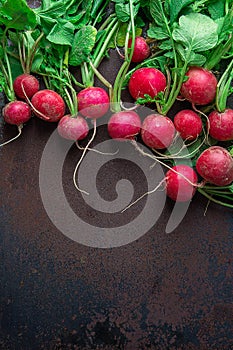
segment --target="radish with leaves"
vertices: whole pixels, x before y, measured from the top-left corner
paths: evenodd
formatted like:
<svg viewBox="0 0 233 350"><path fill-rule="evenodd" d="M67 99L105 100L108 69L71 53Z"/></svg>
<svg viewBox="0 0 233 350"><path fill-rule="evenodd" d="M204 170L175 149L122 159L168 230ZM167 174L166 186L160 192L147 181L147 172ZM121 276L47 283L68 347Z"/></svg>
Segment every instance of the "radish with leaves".
<svg viewBox="0 0 233 350"><path fill-rule="evenodd" d="M108 132L110 136L114 139L134 139L136 135L138 135L141 129L141 121L139 115L134 111L121 111L114 113L110 118L108 124Z"/></svg>
<svg viewBox="0 0 233 350"><path fill-rule="evenodd" d="M13 86L15 93L16 94L18 98L23 99L25 100L28 96L29 100L35 93L39 91L40 87L40 84L38 79L34 76L33 75L24 73L16 77L16 78L13 83Z"/></svg>
<svg viewBox="0 0 233 350"><path fill-rule="evenodd" d="M200 134L202 131L202 122L201 118L198 114L193 111L188 109L185 109L180 111L175 115L174 120L174 125L179 134L183 140L191 141L196 139Z"/></svg>
<svg viewBox="0 0 233 350"><path fill-rule="evenodd" d="M132 62L137 63L144 61L150 54L150 48L146 41L143 37L139 36L138 35L135 39L135 41L133 53L131 60ZM128 43L128 47L131 48L132 44L132 38L130 38Z"/></svg>
<svg viewBox="0 0 233 350"><path fill-rule="evenodd" d="M51 122L57 122L64 116L65 110L65 103L62 97L56 92L52 90L47 89L43 89L34 94L31 100L31 103L34 114L38 117L46 121Z"/></svg>
<svg viewBox="0 0 233 350"><path fill-rule="evenodd" d="M165 176L166 182L165 190L168 197L175 201L180 202L185 202L190 201L196 192L197 185L198 179L197 175L193 168L184 164L180 164L175 166L168 170Z"/></svg>
<svg viewBox="0 0 233 350"><path fill-rule="evenodd" d="M139 98L144 98L146 94L147 95L148 95L152 98L154 98L159 92L163 92L165 90L166 86L166 78L164 74L159 70L155 68L144 67L146 68L141 68L136 70L131 76L128 85L129 91L132 97L136 100Z"/></svg>
<svg viewBox="0 0 233 350"><path fill-rule="evenodd" d="M218 146L211 146L203 151L198 158L196 164L196 169L200 176L208 182L212 184L219 186L225 186L231 184L233 181L233 159L231 155L225 148Z"/></svg>
<svg viewBox="0 0 233 350"><path fill-rule="evenodd" d="M217 80L214 74L206 69L202 67L190 67L186 74L187 80L182 84L181 89L181 95L193 104L202 105L206 105L211 103L215 99L217 86Z"/></svg>
<svg viewBox="0 0 233 350"><path fill-rule="evenodd" d="M152 114L147 116L144 120L142 124L141 132L141 136L143 141L148 147L156 149L163 149L167 148L172 144L175 134L175 128L173 123L171 119L165 116L158 114Z"/></svg>
<svg viewBox="0 0 233 350"><path fill-rule="evenodd" d="M83 139L88 135L89 129L88 125L85 119L81 116L73 117L70 115L65 115L59 121L57 129L60 136L66 139L72 140L74 141L78 141Z"/></svg>
<svg viewBox="0 0 233 350"><path fill-rule="evenodd" d="M110 99L108 94L103 88L97 87L87 87L79 92L77 95L78 107L79 111L82 115L87 117L90 118L98 118L106 114L109 109L109 107Z"/></svg>

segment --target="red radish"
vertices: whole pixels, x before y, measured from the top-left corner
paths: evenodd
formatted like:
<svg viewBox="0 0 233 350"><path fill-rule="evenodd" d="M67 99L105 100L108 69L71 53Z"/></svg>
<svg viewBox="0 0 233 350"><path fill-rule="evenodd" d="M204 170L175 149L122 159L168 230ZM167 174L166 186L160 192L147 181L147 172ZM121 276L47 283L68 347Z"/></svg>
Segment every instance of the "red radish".
<svg viewBox="0 0 233 350"><path fill-rule="evenodd" d="M88 125L86 121L83 117L79 116L75 117L71 117L71 115L64 115L60 120L57 128L59 135L66 139L73 140L75 141L84 139L87 135L89 131L89 129Z"/></svg>
<svg viewBox="0 0 233 350"><path fill-rule="evenodd" d="M131 61L135 63L137 63L141 62L150 56L150 48L146 41L143 37L139 36L138 35L135 39L135 42L133 54ZM130 38L128 42L128 47L131 48L132 43L132 39Z"/></svg>
<svg viewBox="0 0 233 350"><path fill-rule="evenodd" d="M220 146L211 146L203 151L197 160L196 165L196 169L200 176L207 181L218 186L225 186L231 184L233 181L233 160L231 154L224 148Z"/></svg>
<svg viewBox="0 0 233 350"><path fill-rule="evenodd" d="M34 114L40 118L49 122L56 122L60 120L64 115L65 111L65 103L63 99L59 94L52 90L46 89L42 90L41 90L34 94L31 100L32 105Z"/></svg>
<svg viewBox="0 0 233 350"><path fill-rule="evenodd" d="M146 117L142 123L141 134L143 142L150 148L161 149L168 148L171 144L174 138L175 134L175 128L173 123L171 119L165 116L158 114L151 114Z"/></svg>
<svg viewBox="0 0 233 350"><path fill-rule="evenodd" d="M182 84L181 91L181 95L189 101L194 104L201 105L206 105L212 102L216 96L217 80L214 74L210 71L202 67L192 66L187 72L185 76L189 78Z"/></svg>
<svg viewBox="0 0 233 350"><path fill-rule="evenodd" d="M133 139L140 131L141 125L141 121L139 116L136 112L132 111L121 111L113 114L110 119L108 123L108 132L110 136L114 139Z"/></svg>
<svg viewBox="0 0 233 350"><path fill-rule="evenodd" d="M225 111L221 113L217 111L212 111L208 117L209 123L209 132L210 136L219 141L228 141L233 140L233 110L231 109L226 109Z"/></svg>
<svg viewBox="0 0 233 350"><path fill-rule="evenodd" d="M110 101L108 93L103 89L98 87L89 87L82 90L77 94L78 106L79 112L83 115L89 118L98 118L104 115L108 110Z"/></svg>
<svg viewBox="0 0 233 350"><path fill-rule="evenodd" d="M22 74L17 77L16 78L13 83L13 88L17 96L22 99L26 99L26 95L29 99L39 90L40 87L38 79L34 76L30 74L25 74L27 73L23 74ZM22 87L23 85L23 89Z"/></svg>
<svg viewBox="0 0 233 350"><path fill-rule="evenodd" d="M7 104L3 109L3 117L6 123L16 125L18 126L22 124L27 122L31 117L31 109L27 103L22 101L12 101Z"/></svg>
<svg viewBox="0 0 233 350"><path fill-rule="evenodd" d="M165 177L166 181L166 192L168 197L175 201L180 202L186 202L191 200L195 193L198 179L197 175L193 168L187 165L181 164L174 166L169 170L168 170Z"/></svg>
<svg viewBox="0 0 233 350"><path fill-rule="evenodd" d="M186 109L178 112L175 116L173 121L176 129L179 133L182 139L185 140L190 140L190 141L195 139L198 137L202 130L202 121L199 115L193 111L188 109Z"/></svg>
<svg viewBox="0 0 233 350"><path fill-rule="evenodd" d="M166 86L166 78L164 74L159 70L155 68L152 68L146 67L144 68L140 68L135 71L131 76L128 85L129 91L131 95L135 100L139 98L144 98L145 93L146 94L153 98L160 92L165 90Z"/></svg>

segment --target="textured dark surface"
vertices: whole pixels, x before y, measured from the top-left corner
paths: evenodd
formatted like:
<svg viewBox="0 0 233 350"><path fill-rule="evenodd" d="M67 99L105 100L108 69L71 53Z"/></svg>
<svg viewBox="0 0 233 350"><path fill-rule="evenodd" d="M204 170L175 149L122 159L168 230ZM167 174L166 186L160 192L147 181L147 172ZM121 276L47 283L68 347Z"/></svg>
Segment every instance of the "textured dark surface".
<svg viewBox="0 0 233 350"><path fill-rule="evenodd" d="M17 141L0 149L0 223L1 254L0 273L1 277L0 294L1 301L0 312L1 325L0 336L0 349L15 350L117 349L134 350L138 349L179 350L233 350L233 226L232 211L210 203L206 212L207 200L199 195L195 196L181 224L170 234L165 234L165 228L172 209L172 203L168 200L159 221L144 236L128 245L122 247L109 249L97 249L84 246L69 239L56 229L49 219L44 209L39 192L39 163L45 145L55 126L34 118L23 128L23 134ZM116 161L102 169L98 185L101 189L101 182L109 181L109 198L114 197L115 182L119 172L134 183L136 192L139 185L146 185L132 163ZM72 190L72 170L75 164L77 151L73 149L66 162L64 187L72 207L77 206L77 199ZM82 216L88 222L93 219L96 226L103 225L103 220L110 227L111 221L82 204ZM11 126L3 125L1 119L0 134L1 142L15 135L16 129ZM99 128L96 143L108 137L106 127ZM113 65L106 64L103 69L105 75L114 79ZM127 222L128 211L124 213L121 223ZM114 67L121 63L114 59Z"/></svg>

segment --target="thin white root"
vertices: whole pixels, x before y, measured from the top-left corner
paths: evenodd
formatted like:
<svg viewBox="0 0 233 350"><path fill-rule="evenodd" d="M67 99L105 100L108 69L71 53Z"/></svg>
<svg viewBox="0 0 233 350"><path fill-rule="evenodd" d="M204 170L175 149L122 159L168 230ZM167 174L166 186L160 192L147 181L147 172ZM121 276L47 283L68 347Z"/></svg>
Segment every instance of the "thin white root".
<svg viewBox="0 0 233 350"><path fill-rule="evenodd" d="M121 212L122 213L124 212L134 205L143 198L147 195L154 193L166 180L166 178L164 178L154 189L147 192L146 192L138 198L133 202L123 209Z"/></svg>
<svg viewBox="0 0 233 350"><path fill-rule="evenodd" d="M89 148L90 143L91 144L95 137L96 133L96 119L94 119L94 123L93 134L91 138L84 149L82 155L77 164L74 171L73 176L73 182L75 187L78 191L83 193L87 195L89 195L89 193L87 191L80 189L77 183L76 179L76 175L79 167L85 155Z"/></svg>
<svg viewBox="0 0 233 350"><path fill-rule="evenodd" d="M136 110L138 107L138 105L135 105L129 108L125 107L122 101L120 101L120 105L123 110L128 111Z"/></svg>
<svg viewBox="0 0 233 350"><path fill-rule="evenodd" d="M209 122L209 118L208 117L205 113L200 110L197 109L194 104L192 104L192 108L193 108L195 112L199 113L206 119L207 125L207 134L205 131L204 127L202 128L203 130L204 136L205 134L204 141L206 140L208 145L210 145L209 140L208 142L209 130L210 126Z"/></svg>
<svg viewBox="0 0 233 350"><path fill-rule="evenodd" d="M22 124L18 126L18 134L13 138L1 144L0 143L0 147L4 146L9 143L15 140L20 136L22 132L23 124Z"/></svg>
<svg viewBox="0 0 233 350"><path fill-rule="evenodd" d="M202 182L201 184L198 184L194 183L187 178L187 177L182 174L178 172L168 165L157 158L157 157L145 152L137 145L136 141L132 140L131 142L132 144L139 153L152 159L156 162L157 162L175 173L180 176L184 178L188 183L195 187L201 187L203 186ZM154 163L153 166L155 165Z"/></svg>
<svg viewBox="0 0 233 350"><path fill-rule="evenodd" d="M103 152L93 148L89 148L86 150L91 151L92 151L102 155L107 155L111 156L116 155L119 151L119 149L114 152L110 153L111 152L107 153L109 152ZM85 150L85 147L83 147L79 145L78 141L76 141L76 145L79 150Z"/></svg>

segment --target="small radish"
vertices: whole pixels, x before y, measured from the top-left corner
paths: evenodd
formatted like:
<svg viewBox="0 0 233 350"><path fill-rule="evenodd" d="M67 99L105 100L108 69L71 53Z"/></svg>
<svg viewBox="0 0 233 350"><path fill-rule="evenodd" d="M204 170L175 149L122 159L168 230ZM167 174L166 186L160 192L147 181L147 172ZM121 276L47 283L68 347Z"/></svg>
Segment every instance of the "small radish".
<svg viewBox="0 0 233 350"><path fill-rule="evenodd" d="M181 91L181 95L186 99L194 104L201 105L206 105L212 102L216 95L217 84L217 80L214 74L210 71L202 67L198 67L194 66L189 69L186 74L187 80L182 84Z"/></svg>
<svg viewBox="0 0 233 350"><path fill-rule="evenodd" d="M175 134L175 128L173 123L171 119L165 116L158 114L152 114L147 116L144 120L142 124L141 132L141 136L143 141L148 147L156 149L163 149L169 147L173 141Z"/></svg>
<svg viewBox="0 0 233 350"><path fill-rule="evenodd" d="M233 110L231 109L227 109L223 112L213 111L209 114L208 119L209 132L210 136L219 141L228 141L233 140Z"/></svg>
<svg viewBox="0 0 233 350"><path fill-rule="evenodd" d="M134 72L131 76L128 85L129 91L132 97L136 100L139 98L144 98L144 95L148 95L152 98L153 98L160 92L165 90L166 86L166 78L164 74L159 70L155 68L152 68L146 67L144 68L140 68L135 71Z"/></svg>
<svg viewBox="0 0 233 350"><path fill-rule="evenodd" d="M199 136L202 131L202 121L199 115L193 111L188 109L186 109L178 112L175 116L173 121L176 129L183 140L187 140L191 141L195 139Z"/></svg>
<svg viewBox="0 0 233 350"><path fill-rule="evenodd" d="M41 90L34 94L31 100L31 103L34 114L38 117L49 122L57 122L64 116L65 112L65 103L63 99L59 94L52 90L46 89L42 90Z"/></svg>
<svg viewBox="0 0 233 350"><path fill-rule="evenodd" d="M73 140L75 141L84 139L87 135L89 131L89 129L88 125L86 121L83 117L79 116L75 117L71 117L71 115L64 115L59 121L57 128L59 135L66 139Z"/></svg>
<svg viewBox="0 0 233 350"><path fill-rule="evenodd" d="M98 118L104 115L109 109L110 100L109 97L108 93L103 89L99 87L87 87L79 92L77 95L78 105L78 109L81 114L89 118Z"/></svg>
<svg viewBox="0 0 233 350"><path fill-rule="evenodd" d="M166 193L168 197L175 201L180 202L186 202L191 200L194 195L196 191L197 184L198 178L196 173L191 166L180 164L175 166L168 170L165 176L166 182Z"/></svg>
<svg viewBox="0 0 233 350"><path fill-rule="evenodd" d="M31 109L27 103L22 101L12 101L7 104L3 109L2 114L3 112L3 117L6 123L19 126L20 125L27 122L31 117Z"/></svg>
<svg viewBox="0 0 233 350"><path fill-rule="evenodd" d="M146 41L143 37L139 36L138 35L135 39L134 49L133 54L131 61L135 63L137 63L141 62L150 56L150 48ZM128 47L131 48L132 43L132 39L130 38L128 42Z"/></svg>
<svg viewBox="0 0 233 350"><path fill-rule="evenodd" d="M22 99L26 99L27 96L30 99L38 90L39 92L40 85L38 79L34 76L33 75L24 73L16 77L16 78L13 83L13 88L17 96ZM23 85L23 89L22 87Z"/></svg>
<svg viewBox="0 0 233 350"><path fill-rule="evenodd" d="M16 125L18 128L18 134L13 138L7 141L2 144L0 144L0 148L1 147L13 141L18 138L21 134L22 132L23 124L27 122L31 117L31 109L27 103L22 101L11 101L3 108L2 113L4 119L6 123L13 125Z"/></svg>
<svg viewBox="0 0 233 350"><path fill-rule="evenodd" d="M139 116L136 112L132 111L121 111L113 114L109 120L108 125L108 132L110 136L114 139L132 139L140 132L141 126L141 121Z"/></svg>
<svg viewBox="0 0 233 350"><path fill-rule="evenodd" d="M231 154L224 148L220 146L211 146L203 151L198 158L196 164L196 169L200 176L205 180L210 183L214 184L218 186L225 186L231 184L233 181L233 160Z"/></svg>

